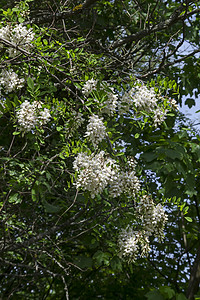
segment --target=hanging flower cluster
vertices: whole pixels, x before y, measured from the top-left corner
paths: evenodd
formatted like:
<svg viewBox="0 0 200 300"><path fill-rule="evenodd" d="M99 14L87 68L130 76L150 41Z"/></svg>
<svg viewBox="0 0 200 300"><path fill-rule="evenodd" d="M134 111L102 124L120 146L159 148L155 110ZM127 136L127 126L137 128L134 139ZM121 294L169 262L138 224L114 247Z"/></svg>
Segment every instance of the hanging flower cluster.
<svg viewBox="0 0 200 300"><path fill-rule="evenodd" d="M150 236L154 233L154 236L158 238L159 242L160 240L161 242L164 237L163 231L167 220L167 216L161 204L158 204L156 207L151 197L144 195L141 199L138 205L138 212L141 217L142 223L143 223L143 227L147 235Z"/></svg>
<svg viewBox="0 0 200 300"><path fill-rule="evenodd" d="M93 198L97 195L103 192L104 188L108 188L110 196L114 198L119 196L124 193L132 197L136 197L140 189L140 185L138 177L135 175L135 171L134 169L127 171L121 170L119 164L117 164L115 160L107 157L105 159L105 153L106 152L102 151L94 156L94 154L88 155L85 153L79 153L75 160L73 165L74 169L78 172L78 176L76 182L76 187L91 192L91 197Z"/></svg>
<svg viewBox="0 0 200 300"><path fill-rule="evenodd" d="M93 115L89 117L89 122L87 126L87 130L85 134L85 138L86 136L90 142L91 141L94 147L97 147L100 142L105 138L106 134L106 128L103 122L103 118L99 118L97 115Z"/></svg>
<svg viewBox="0 0 200 300"><path fill-rule="evenodd" d="M119 115L128 113L132 113L136 117L141 116L141 112L146 112L147 115L151 114L153 121L154 126L157 127L161 125L164 121L166 117L168 111L165 107L163 103L164 102L162 97L158 97L153 88L147 88L145 85L133 87L129 92L125 92L123 96L119 99L118 95L114 93L114 89L106 82L99 83L99 95L103 95L102 96L104 100L102 101L95 98L93 102L99 102L100 108L100 112L104 114L111 116L116 112L117 106ZM89 96L93 91L98 91L97 80L91 79L86 82L83 87L82 91L85 96ZM177 105L175 100L173 100L169 103L169 107L171 106L172 109L177 109Z"/></svg>
<svg viewBox="0 0 200 300"><path fill-rule="evenodd" d="M82 89L82 93L86 96L90 96L88 95L97 88L97 80L91 79L92 80L88 80L84 85Z"/></svg>
<svg viewBox="0 0 200 300"><path fill-rule="evenodd" d="M162 124L166 117L168 110L164 108L162 101L159 103L158 97L155 92L153 88L148 89L147 87L143 85L144 86L138 87L138 86L133 88L128 92L127 92L123 95L122 100L119 104L118 106L119 114L123 114L128 112L132 110L136 116L142 111L147 113L148 114L153 114L153 123L155 127L156 127ZM175 108L175 104L173 102L172 108Z"/></svg>
<svg viewBox="0 0 200 300"><path fill-rule="evenodd" d="M123 193L128 195L132 197L136 197L136 196L140 190L140 185L138 177L135 175L135 171L121 171L116 174L115 179L110 186L110 195L114 198L119 196Z"/></svg>
<svg viewBox="0 0 200 300"><path fill-rule="evenodd" d="M40 126L44 125L50 121L51 116L49 110L46 108L42 109L42 103L40 102L34 101L32 104L28 101L26 100L20 105L20 109L17 111L16 116L21 129L28 132L29 131L35 128L36 126Z"/></svg>
<svg viewBox="0 0 200 300"><path fill-rule="evenodd" d="M118 244L119 242L120 255L125 258L129 261L135 261L141 252L141 257L148 254L150 250L150 244L149 237L153 236L159 240L157 241L162 241L164 237L164 233L163 233L165 225L168 219L163 207L161 204L155 205L151 197L145 195L141 199L139 203L136 211L137 213L136 217L139 224L142 229L139 231L134 231L129 225L126 229L122 229L119 235Z"/></svg>
<svg viewBox="0 0 200 300"><path fill-rule="evenodd" d="M24 26L22 24L18 24L14 26L8 25L4 27L0 28L0 46L2 49L3 45L1 39L5 40L11 43L13 45L8 47L8 53L10 57L15 57L20 52L17 50L17 46L27 51L32 47L32 42L34 38L34 34L32 30L33 29L28 29Z"/></svg>
<svg viewBox="0 0 200 300"><path fill-rule="evenodd" d="M129 261L127 262L132 262L136 261L139 256L143 257L147 255L150 251L149 240L148 236L142 231L134 231L129 225L126 229L122 229L119 235L118 243L120 251L119 256L127 260Z"/></svg>
<svg viewBox="0 0 200 300"><path fill-rule="evenodd" d="M107 185L112 182L115 176L119 169L119 167L113 159L105 157L104 151L99 152L101 153L88 155L85 153L79 153L75 160L73 164L74 169L78 172L78 176L75 184L78 190L79 188L89 191L91 194L92 199L97 195L103 192Z"/></svg>
<svg viewBox="0 0 200 300"><path fill-rule="evenodd" d="M0 75L0 89L4 88L3 89L6 94L13 91L17 89L21 89L24 86L25 80L24 78L19 78L17 74L11 69L7 70L2 70L1 74Z"/></svg>

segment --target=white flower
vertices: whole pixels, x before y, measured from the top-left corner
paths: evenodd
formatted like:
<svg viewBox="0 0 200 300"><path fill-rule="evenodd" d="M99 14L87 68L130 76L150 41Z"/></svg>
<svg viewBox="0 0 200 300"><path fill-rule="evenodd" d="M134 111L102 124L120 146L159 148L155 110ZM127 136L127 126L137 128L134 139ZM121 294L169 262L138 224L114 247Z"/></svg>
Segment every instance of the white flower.
<svg viewBox="0 0 200 300"><path fill-rule="evenodd" d="M149 254L150 249L149 244L149 240L147 236L145 236L145 233L141 231L135 231L129 226L128 225L126 229L122 229L119 235L118 242L119 247L120 249L120 253L119 253L121 257L126 259L130 262L134 262L138 257L141 251L141 257L142 257Z"/></svg>
<svg viewBox="0 0 200 300"><path fill-rule="evenodd" d="M157 107L154 112L153 121L154 119L154 126L156 127L162 124L166 117L166 115L168 111L169 110L165 110L160 107Z"/></svg>
<svg viewBox="0 0 200 300"><path fill-rule="evenodd" d="M132 88L130 92L129 93L132 99L137 110L141 111L143 110L147 112L152 112L157 106L157 100L156 95L153 88L149 89L145 86L141 86L141 87Z"/></svg>
<svg viewBox="0 0 200 300"><path fill-rule="evenodd" d="M25 50L30 50L30 49L32 46L32 44L31 44L34 38L34 34L32 30L33 29L28 29L24 26L22 24L18 24L14 26L14 27L10 25L0 28L0 38L2 38L10 42L15 46L18 46ZM12 47L9 47L8 50L9 56L12 57L16 56L19 52L18 50ZM0 42L0 43L2 47L1 40Z"/></svg>
<svg viewBox="0 0 200 300"><path fill-rule="evenodd" d="M43 111L40 111L38 118L39 122L40 120L40 125L42 125L47 124L50 120L51 116L49 111L50 110L46 108L45 107Z"/></svg>
<svg viewBox="0 0 200 300"><path fill-rule="evenodd" d="M134 261L136 260L139 253L138 237L138 233L137 231L133 231L133 229L128 226L126 229L122 229L119 235L118 242L120 250L120 256L123 257L128 257L129 262L130 261Z"/></svg>
<svg viewBox="0 0 200 300"><path fill-rule="evenodd" d="M96 89L97 84L97 80L91 79L92 80L88 80L84 85L82 89L82 93L86 96L88 96L92 91Z"/></svg>
<svg viewBox="0 0 200 300"><path fill-rule="evenodd" d="M101 152L95 155L94 154L88 155L85 153L79 153L75 160L73 164L74 169L78 172L78 176L75 184L77 188L81 188L81 189L89 191L91 193L91 197L94 198L98 194L102 193L103 191L109 183L111 179L117 171L118 166L114 160L110 158L104 158L105 154L102 150Z"/></svg>
<svg viewBox="0 0 200 300"><path fill-rule="evenodd" d="M143 229L145 230L147 236L151 236L153 233L155 237L157 237L160 241L164 238L163 232L165 224L167 221L167 216L161 204L158 204L156 207L151 197L144 195L141 199L137 210L141 217Z"/></svg>
<svg viewBox="0 0 200 300"><path fill-rule="evenodd" d="M16 114L18 121L18 122L21 128L25 130L25 131L29 131L33 129L37 124L37 119L35 109L33 105L28 102L30 101L25 100L20 106L19 112L18 110Z"/></svg>
<svg viewBox="0 0 200 300"><path fill-rule="evenodd" d="M106 134L106 128L103 122L103 118L99 118L97 115L93 115L89 117L89 122L87 126L87 130L85 134L85 138L86 136L92 143L94 147L98 147L96 146L105 138Z"/></svg>
<svg viewBox="0 0 200 300"><path fill-rule="evenodd" d="M163 234L164 227L168 219L168 218L164 210L162 205L160 204L158 204L154 209L155 228L155 236L158 237L159 241L162 241L164 237L164 232Z"/></svg>
<svg viewBox="0 0 200 300"><path fill-rule="evenodd" d="M20 79L16 73L11 69L9 70L2 70L1 74L0 75L0 84L4 89L6 94L7 93L14 91L16 89L21 89L23 87L25 80L26 79L22 78Z"/></svg>
<svg viewBox="0 0 200 300"><path fill-rule="evenodd" d="M16 116L18 120L18 122L22 130L29 132L37 126L41 126L44 125L49 122L50 118L51 118L49 110L45 107L43 111L42 108L42 104L39 102L35 101L31 104L29 101L25 100L20 106L20 109L17 111Z"/></svg>
<svg viewBox="0 0 200 300"><path fill-rule="evenodd" d="M100 90L103 90L106 95L106 100L100 105L103 106L102 110L102 114L103 113L107 114L111 116L115 113L117 107L118 95L114 93L114 88L110 86L107 82L102 82L101 87L100 85Z"/></svg>
<svg viewBox="0 0 200 300"><path fill-rule="evenodd" d="M117 197L124 193L134 198L135 198L138 193L140 189L140 185L138 177L135 175L135 171L125 171L127 172L120 171L122 172L118 172L112 180L111 185L110 183L110 188L109 192L112 197Z"/></svg>
<svg viewBox="0 0 200 300"><path fill-rule="evenodd" d="M171 99L173 100L170 100L170 103L173 109L178 110L179 110L178 104L177 103L175 99Z"/></svg>
<svg viewBox="0 0 200 300"><path fill-rule="evenodd" d="M103 102L102 114L103 113L110 115L113 115L115 113L117 105L118 96L115 94L111 92L108 92L107 95L107 100Z"/></svg>

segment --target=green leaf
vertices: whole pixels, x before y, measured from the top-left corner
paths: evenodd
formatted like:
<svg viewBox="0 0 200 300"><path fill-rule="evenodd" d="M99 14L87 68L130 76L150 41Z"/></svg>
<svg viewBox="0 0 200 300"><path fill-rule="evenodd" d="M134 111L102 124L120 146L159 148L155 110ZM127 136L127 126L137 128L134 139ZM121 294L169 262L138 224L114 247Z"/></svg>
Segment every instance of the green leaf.
<svg viewBox="0 0 200 300"><path fill-rule="evenodd" d="M140 136L140 134L138 133L135 134L135 139L138 139Z"/></svg>
<svg viewBox="0 0 200 300"><path fill-rule="evenodd" d="M192 218L188 217L185 217L185 218L188 222L192 222Z"/></svg>
<svg viewBox="0 0 200 300"><path fill-rule="evenodd" d="M34 83L32 79L33 78L28 77L27 82L29 88L33 91L34 89Z"/></svg>
<svg viewBox="0 0 200 300"><path fill-rule="evenodd" d="M167 286L163 286L159 288L160 293L166 298L164 299L170 299L175 296L175 291L171 288Z"/></svg>
<svg viewBox="0 0 200 300"><path fill-rule="evenodd" d="M148 162L150 162L156 159L157 157L157 155L155 153L151 152L147 152L142 155L142 156L144 159L145 160Z"/></svg>
<svg viewBox="0 0 200 300"><path fill-rule="evenodd" d="M185 105L188 105L189 109L190 108L195 105L195 100L192 98L187 98L185 102Z"/></svg>
<svg viewBox="0 0 200 300"><path fill-rule="evenodd" d="M33 201L36 201L37 200L37 196L35 188L34 187L31 191L31 196Z"/></svg>
<svg viewBox="0 0 200 300"><path fill-rule="evenodd" d="M46 200L43 200L43 204L46 212L49 213L58 213L60 211L60 207L52 205L53 204L49 204Z"/></svg>
<svg viewBox="0 0 200 300"><path fill-rule="evenodd" d="M176 296L176 300L187 300L186 296L182 293L181 293L177 295Z"/></svg>
<svg viewBox="0 0 200 300"><path fill-rule="evenodd" d="M9 197L8 203L9 202L10 203L17 204L21 202L21 199L19 198L19 194L17 193L14 194Z"/></svg>
<svg viewBox="0 0 200 300"><path fill-rule="evenodd" d="M24 18L20 17L18 19L19 23L22 23L26 20Z"/></svg>
<svg viewBox="0 0 200 300"><path fill-rule="evenodd" d="M13 135L18 135L22 132L13 132Z"/></svg>
<svg viewBox="0 0 200 300"><path fill-rule="evenodd" d="M122 264L120 259L118 258L120 257L115 256L114 258L113 256L113 260L112 258L110 265L111 263L111 268L115 271L122 271Z"/></svg>
<svg viewBox="0 0 200 300"><path fill-rule="evenodd" d="M161 295L159 291L155 290L149 292L144 296L149 300L165 300L163 296Z"/></svg>
<svg viewBox="0 0 200 300"><path fill-rule="evenodd" d="M84 256L86 255L82 255L77 257L76 257L74 261L74 264L83 269L90 268L92 267L92 258L90 257Z"/></svg>

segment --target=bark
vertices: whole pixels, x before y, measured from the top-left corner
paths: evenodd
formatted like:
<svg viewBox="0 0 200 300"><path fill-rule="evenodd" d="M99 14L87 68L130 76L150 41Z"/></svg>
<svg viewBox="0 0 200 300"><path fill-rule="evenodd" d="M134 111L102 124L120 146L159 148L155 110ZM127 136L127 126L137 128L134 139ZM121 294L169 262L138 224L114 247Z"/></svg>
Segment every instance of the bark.
<svg viewBox="0 0 200 300"><path fill-rule="evenodd" d="M195 259L191 273L189 282L187 290L186 295L188 299L189 300L193 300L195 299L194 296L198 291L199 290L200 276L200 245L197 251L196 259Z"/></svg>

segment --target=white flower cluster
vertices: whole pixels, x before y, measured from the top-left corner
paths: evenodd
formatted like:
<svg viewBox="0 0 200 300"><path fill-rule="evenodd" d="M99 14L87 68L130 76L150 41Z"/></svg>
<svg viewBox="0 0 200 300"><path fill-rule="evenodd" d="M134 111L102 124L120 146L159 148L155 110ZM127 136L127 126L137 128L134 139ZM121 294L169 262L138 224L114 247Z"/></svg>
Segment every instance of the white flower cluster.
<svg viewBox="0 0 200 300"><path fill-rule="evenodd" d="M97 147L100 142L105 138L106 134L106 128L103 122L103 118L99 118L97 115L93 115L89 117L89 122L87 126L87 130L85 134L85 138L86 136L92 143L94 147Z"/></svg>
<svg viewBox="0 0 200 300"><path fill-rule="evenodd" d="M136 260L139 255L142 257L148 255L150 248L150 244L149 237L153 235L161 242L164 237L163 231L165 224L167 220L167 216L161 204L155 206L152 199L147 196L143 196L139 204L137 211L138 214L137 218L138 218L137 222L142 226L142 230L138 231L134 231L129 225L126 229L121 230L118 241L120 252L120 256L132 262Z"/></svg>
<svg viewBox="0 0 200 300"><path fill-rule="evenodd" d="M84 190L88 190L91 194L93 199L96 195L102 192L107 187L109 190L109 195L114 198L119 196L124 193L131 197L136 197L140 189L140 185L138 177L135 174L135 170L122 171L116 161L110 158L104 158L105 154L103 150L99 154L95 155L88 155L85 153L79 153L75 160L73 165L74 169L78 172L78 177L76 183L76 187Z"/></svg>
<svg viewBox="0 0 200 300"><path fill-rule="evenodd" d="M25 80L26 79L22 78L20 79L16 73L11 69L9 70L2 70L1 74L0 75L0 89L4 88L5 93L7 93L11 92L16 89L21 89L23 87Z"/></svg>
<svg viewBox="0 0 200 300"><path fill-rule="evenodd" d="M160 240L161 242L164 237L164 233L163 232L165 224L167 221L167 216L161 204L158 204L156 207L151 197L144 195L141 199L138 205L138 209L137 210L140 216L142 221L142 225L146 233L146 235L151 236L152 234Z"/></svg>
<svg viewBox="0 0 200 300"><path fill-rule="evenodd" d="M110 116L114 114L116 110L117 107L118 95L114 93L114 88L110 87L110 86L107 82L103 82L99 89L103 90L106 94L105 101L101 104L102 108L102 113L110 115Z"/></svg>
<svg viewBox="0 0 200 300"><path fill-rule="evenodd" d="M126 229L122 229L119 236L118 242L120 250L120 253L119 253L121 257L126 259L130 262L134 262L138 257L141 252L141 257L143 257L149 253L150 252L149 241L148 236L145 235L143 231L134 231L129 225Z"/></svg>
<svg viewBox="0 0 200 300"><path fill-rule="evenodd" d="M173 109L178 110L179 110L179 108L175 99L170 99L170 103Z"/></svg>
<svg viewBox="0 0 200 300"><path fill-rule="evenodd" d="M92 91L96 89L97 85L97 80L91 79L92 80L88 80L84 85L82 89L82 93L86 96L90 96L89 95Z"/></svg>
<svg viewBox="0 0 200 300"><path fill-rule="evenodd" d="M29 101L25 100L20 106L20 108L17 112L16 114L18 121L19 124L22 130L27 131L27 132L35 128L35 126L40 126L44 125L49 122L49 121L51 117L49 110L46 108L45 107L42 111L42 104L39 102L35 101L31 104Z"/></svg>
<svg viewBox="0 0 200 300"><path fill-rule="evenodd" d="M0 28L0 39L2 38L2 39L6 40L11 43L14 47L9 47L8 50L9 56L12 57L16 56L19 52L18 51L15 47L21 47L23 49L28 51L32 46L32 44L31 44L34 38L34 34L32 30L33 29L28 29L24 26L22 24L18 24L14 26L14 27L10 25ZM0 47L3 47L3 45L0 40Z"/></svg>
<svg viewBox="0 0 200 300"><path fill-rule="evenodd" d="M141 86L141 87L132 88L129 93L137 110L140 111L145 111L149 113L154 111L154 110L157 106L157 100L156 95L153 88L149 89L145 86Z"/></svg>
<svg viewBox="0 0 200 300"><path fill-rule="evenodd" d="M169 110L166 110L160 107L157 107L154 112L154 118L153 116L154 126L156 127L162 124L166 117L166 115L168 111Z"/></svg>
<svg viewBox="0 0 200 300"><path fill-rule="evenodd" d="M97 194L104 192L103 191L110 182L111 182L113 177L117 171L118 167L114 160L110 158L104 158L105 154L103 150L101 152L95 155L88 155L85 153L79 153L75 160L73 164L74 169L79 173L76 182L76 187L81 188L90 192L93 199Z"/></svg>
<svg viewBox="0 0 200 300"><path fill-rule="evenodd" d="M119 102L118 106L119 114L121 114L126 113L130 111L130 109L136 110L136 115L142 111L146 112L147 114L152 113L153 115L153 122L155 127L161 125L166 117L168 110L164 109L164 107L160 107L159 103L158 102L157 96L153 88L149 89L145 86L140 86L142 87L136 87L132 88L129 92L127 92L122 96L122 100Z"/></svg>
<svg viewBox="0 0 200 300"><path fill-rule="evenodd" d="M123 172L125 171L118 172L110 185L110 192L109 190L110 195L114 198L119 196L123 193L124 193L135 198L138 193L140 189L140 185L138 177L135 175L135 171L133 170L134 171L129 171Z"/></svg>

